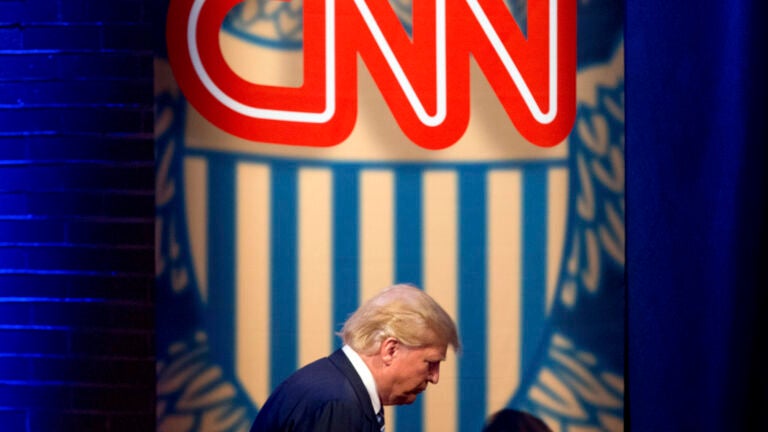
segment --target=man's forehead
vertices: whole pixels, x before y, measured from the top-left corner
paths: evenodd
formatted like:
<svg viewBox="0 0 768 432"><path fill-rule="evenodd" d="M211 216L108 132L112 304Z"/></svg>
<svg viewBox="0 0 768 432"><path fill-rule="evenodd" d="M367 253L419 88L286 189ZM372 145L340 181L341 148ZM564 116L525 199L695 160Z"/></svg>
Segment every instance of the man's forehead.
<svg viewBox="0 0 768 432"><path fill-rule="evenodd" d="M431 357L431 360L438 360L443 361L446 359L447 347L446 345L442 345L436 346L433 345L425 347L424 352L425 356Z"/></svg>

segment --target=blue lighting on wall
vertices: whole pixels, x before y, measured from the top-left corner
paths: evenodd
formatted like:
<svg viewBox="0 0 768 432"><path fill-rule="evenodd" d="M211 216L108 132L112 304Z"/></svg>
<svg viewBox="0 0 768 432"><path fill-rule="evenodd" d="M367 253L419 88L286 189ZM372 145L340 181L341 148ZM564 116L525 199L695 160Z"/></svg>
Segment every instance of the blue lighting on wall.
<svg viewBox="0 0 768 432"><path fill-rule="evenodd" d="M131 430L154 429L154 299L154 164L152 90L152 9L149 0L102 2L82 0L2 1L0 8L0 430L12 432L47 430L115 431L118 424Z"/></svg>

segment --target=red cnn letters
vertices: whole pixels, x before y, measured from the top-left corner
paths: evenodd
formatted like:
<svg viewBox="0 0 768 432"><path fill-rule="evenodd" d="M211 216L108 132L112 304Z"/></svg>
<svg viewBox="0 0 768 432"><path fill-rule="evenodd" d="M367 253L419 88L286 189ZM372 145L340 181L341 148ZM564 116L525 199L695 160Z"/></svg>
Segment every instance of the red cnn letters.
<svg viewBox="0 0 768 432"><path fill-rule="evenodd" d="M429 150L450 147L463 135L469 120L469 57L476 61L514 125L527 140L538 146L553 146L563 141L571 130L575 113L576 48L576 0L528 0L528 35L522 32L502 0L421 0L413 2L413 32L409 37L387 0L308 0L304 2L304 81L300 87L277 87L248 82L233 72L224 59L219 44L219 32L226 13L242 0L172 0L168 10L167 37L169 59L175 76L187 99L206 119L225 131L248 140L302 146L332 146L344 140L354 128L357 110L357 54L364 61L401 129L416 144Z"/></svg>

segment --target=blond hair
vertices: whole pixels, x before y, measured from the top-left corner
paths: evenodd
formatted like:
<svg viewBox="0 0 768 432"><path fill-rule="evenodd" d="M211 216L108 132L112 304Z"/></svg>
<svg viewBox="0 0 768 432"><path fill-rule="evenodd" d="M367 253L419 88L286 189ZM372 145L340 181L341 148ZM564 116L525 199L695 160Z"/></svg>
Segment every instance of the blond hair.
<svg viewBox="0 0 768 432"><path fill-rule="evenodd" d="M406 346L415 347L451 345L455 351L461 350L455 323L443 308L424 291L410 284L396 284L384 289L366 302L350 316L339 333L344 343L348 345L361 354L372 355L379 347L381 342L390 337L394 337Z"/></svg>

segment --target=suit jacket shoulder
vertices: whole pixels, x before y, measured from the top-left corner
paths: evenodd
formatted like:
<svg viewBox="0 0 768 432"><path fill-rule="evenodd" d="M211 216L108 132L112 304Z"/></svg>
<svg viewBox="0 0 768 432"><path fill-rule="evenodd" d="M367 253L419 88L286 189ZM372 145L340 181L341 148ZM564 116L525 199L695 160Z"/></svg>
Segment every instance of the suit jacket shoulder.
<svg viewBox="0 0 768 432"><path fill-rule="evenodd" d="M378 426L368 393L362 381L346 355L340 349L330 356L316 361L298 370L277 387L260 410L250 432L302 431L313 432L329 431L365 431L378 432Z"/></svg>

